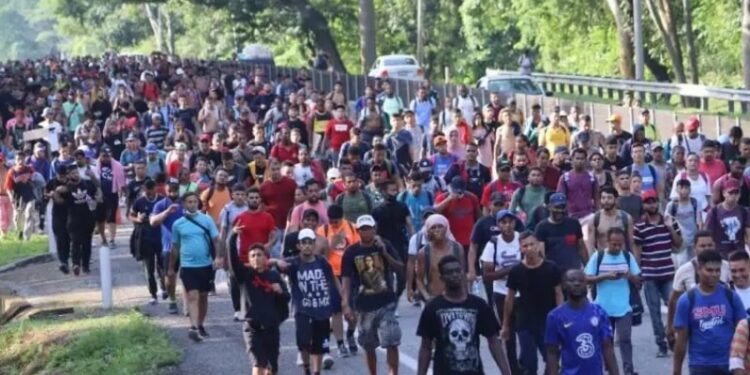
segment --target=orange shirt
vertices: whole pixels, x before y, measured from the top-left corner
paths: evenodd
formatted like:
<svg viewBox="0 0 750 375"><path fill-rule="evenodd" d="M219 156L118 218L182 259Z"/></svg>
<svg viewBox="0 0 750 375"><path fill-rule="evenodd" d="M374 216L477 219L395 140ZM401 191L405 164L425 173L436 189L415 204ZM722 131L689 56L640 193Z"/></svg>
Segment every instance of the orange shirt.
<svg viewBox="0 0 750 375"><path fill-rule="evenodd" d="M329 242L328 260L333 270L335 276L341 276L341 265L344 252L348 247L360 240L359 234L351 223L343 219L336 228L330 224L319 226L317 230L317 234L325 238Z"/></svg>
<svg viewBox="0 0 750 375"><path fill-rule="evenodd" d="M208 215L214 220L218 228L220 225L219 220L221 211L231 200L231 195L229 189L225 188L222 192L215 188L210 199L207 202L208 194L211 189L209 188L203 191L200 196L203 207Z"/></svg>

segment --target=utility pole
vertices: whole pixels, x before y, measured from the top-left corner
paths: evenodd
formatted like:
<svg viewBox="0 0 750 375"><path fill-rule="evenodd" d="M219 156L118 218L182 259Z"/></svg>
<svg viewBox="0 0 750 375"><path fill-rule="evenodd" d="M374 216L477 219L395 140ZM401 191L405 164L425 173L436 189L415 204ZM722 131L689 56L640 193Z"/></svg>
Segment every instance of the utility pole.
<svg viewBox="0 0 750 375"><path fill-rule="evenodd" d="M424 64L424 7L423 0L417 0L417 55L416 57L420 64Z"/></svg>
<svg viewBox="0 0 750 375"><path fill-rule="evenodd" d="M644 80L644 44L643 39L642 16L642 11L641 0L633 0L632 8L633 6L634 30L635 63L635 74L636 80Z"/></svg>

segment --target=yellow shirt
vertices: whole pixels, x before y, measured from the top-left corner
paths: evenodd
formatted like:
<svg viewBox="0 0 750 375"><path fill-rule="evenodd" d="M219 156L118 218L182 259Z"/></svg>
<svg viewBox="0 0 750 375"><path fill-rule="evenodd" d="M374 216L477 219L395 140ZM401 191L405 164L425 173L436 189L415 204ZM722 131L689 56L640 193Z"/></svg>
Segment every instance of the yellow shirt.
<svg viewBox="0 0 750 375"><path fill-rule="evenodd" d="M570 141L570 134L568 129L562 126L557 127L553 126L550 126L545 129L544 136L545 146L551 154L549 155L554 155L556 148L562 146L569 147Z"/></svg>

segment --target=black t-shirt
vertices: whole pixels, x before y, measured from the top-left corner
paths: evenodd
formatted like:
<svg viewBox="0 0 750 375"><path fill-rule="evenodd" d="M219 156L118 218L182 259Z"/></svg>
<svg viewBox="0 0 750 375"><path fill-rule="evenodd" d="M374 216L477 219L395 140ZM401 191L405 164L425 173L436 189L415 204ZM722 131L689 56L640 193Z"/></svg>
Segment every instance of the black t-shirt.
<svg viewBox="0 0 750 375"><path fill-rule="evenodd" d="M53 204L52 209L52 217L54 222L58 220L64 222L68 219L68 207L67 203L59 204L52 200ZM46 186L45 191L49 193L54 191L57 187L66 185L67 184L55 178L48 182Z"/></svg>
<svg viewBox="0 0 750 375"><path fill-rule="evenodd" d="M363 246L360 241L346 248L342 261L342 277L348 277L351 281L350 297L354 303L355 310L363 312L374 311L397 301L393 290L393 272L386 259L381 253L381 249L375 246ZM387 251L394 256L392 247L386 243Z"/></svg>
<svg viewBox="0 0 750 375"><path fill-rule="evenodd" d="M406 225L406 221L410 216L410 212L408 208L404 203L397 201L389 202L387 199L384 203L376 207L372 211L372 215L377 224L377 233L383 238L387 240L400 252L406 251L408 244L408 239Z"/></svg>
<svg viewBox="0 0 750 375"><path fill-rule="evenodd" d="M175 119L181 120L185 123L185 128L195 133L196 129L193 120L198 116L198 110L191 108L186 108L184 109L179 109L174 113Z"/></svg>
<svg viewBox="0 0 750 375"><path fill-rule="evenodd" d="M566 216L561 223L554 224L547 220L540 222L537 226L535 232L536 237L545 244L545 253L548 260L556 263L560 270L564 272L570 269L578 269L582 267L582 260L579 254L578 247L579 240L583 238L582 228L578 220Z"/></svg>
<svg viewBox="0 0 750 375"><path fill-rule="evenodd" d="M545 260L539 267L529 268L522 263L512 267L507 280L507 287L521 293L514 306L517 326L523 328L529 328L543 326L546 321L547 314L556 307L555 289L561 282L561 270L553 263Z"/></svg>
<svg viewBox="0 0 750 375"><path fill-rule="evenodd" d="M299 231L295 231L287 234L284 238L283 244L282 255L284 257L293 257L299 255L299 249L297 248Z"/></svg>
<svg viewBox="0 0 750 375"><path fill-rule="evenodd" d="M627 161L618 155L617 155L614 161L612 161L604 157L604 164L603 168L610 171L615 172L627 167L628 165Z"/></svg>
<svg viewBox="0 0 750 375"><path fill-rule="evenodd" d="M490 170L486 166L479 164L472 168L467 167L463 161L458 163L455 163L449 167L444 177L444 181L451 181L456 176L461 176L466 182L466 189L478 197L481 197L483 192L484 186L488 184L492 179Z"/></svg>
<svg viewBox="0 0 750 375"><path fill-rule="evenodd" d="M142 188L145 183L145 179L140 181L134 179L129 182L127 188L127 202L131 205L138 199L141 192Z"/></svg>
<svg viewBox="0 0 750 375"><path fill-rule="evenodd" d="M112 106L109 101L102 99L93 102L90 110L94 117L95 123L99 126L100 130L103 129L106 119L111 115L113 110Z"/></svg>
<svg viewBox="0 0 750 375"><path fill-rule="evenodd" d="M135 200L131 209L132 213L136 215L143 212L145 215L145 222L141 224L143 228L142 237L144 240L150 243L161 244L161 226L151 226L149 223L149 216L153 211L154 205L159 201L159 197L155 196L153 200L149 200L146 196L141 196Z"/></svg>
<svg viewBox="0 0 750 375"><path fill-rule="evenodd" d="M103 143L107 145L111 148L112 156L116 160L120 160L120 157L126 146L124 140L126 132L122 131L118 133L109 133L107 136L103 137Z"/></svg>
<svg viewBox="0 0 750 375"><path fill-rule="evenodd" d="M264 327L277 327L281 322L279 318L279 312L275 300L281 296L272 290L272 284L277 283L284 289L285 297L288 301L289 297L285 284L277 272L269 270L259 273L251 269L246 269L247 273L243 276L244 280L244 287L247 293L246 312L246 318L250 321L250 325L261 325Z"/></svg>
<svg viewBox="0 0 750 375"><path fill-rule="evenodd" d="M79 228L79 223L93 220L93 213L89 207L88 201L95 199L96 191L95 185L90 180L81 180L75 185L68 185L69 191L64 197L68 206L68 226L72 228Z"/></svg>
<svg viewBox="0 0 750 375"><path fill-rule="evenodd" d="M484 374L479 348L480 342L480 336L490 337L498 335L499 325L490 307L479 297L469 294L464 302L457 303L448 301L442 296L438 296L427 304L420 317L416 334L421 337L434 340L435 347L433 375L480 375Z"/></svg>
<svg viewBox="0 0 750 375"><path fill-rule="evenodd" d="M190 157L189 161L190 169L194 171L198 158L198 157L202 157L208 160L210 170L214 170L218 166L222 165L221 157L221 153L212 149L211 149L206 153L201 151L197 151L193 153Z"/></svg>

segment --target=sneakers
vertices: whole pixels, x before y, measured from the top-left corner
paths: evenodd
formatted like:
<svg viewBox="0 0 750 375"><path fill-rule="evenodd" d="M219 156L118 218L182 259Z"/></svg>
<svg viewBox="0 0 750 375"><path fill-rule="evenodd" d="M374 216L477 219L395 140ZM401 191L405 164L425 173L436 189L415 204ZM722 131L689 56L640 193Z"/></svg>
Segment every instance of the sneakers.
<svg viewBox="0 0 750 375"><path fill-rule="evenodd" d="M199 326L198 328L198 332L201 338L205 339L209 337L209 335L203 326Z"/></svg>
<svg viewBox="0 0 750 375"><path fill-rule="evenodd" d="M169 314L176 315L179 313L178 310L177 303L175 302L170 302L168 308L168 310Z"/></svg>
<svg viewBox="0 0 750 375"><path fill-rule="evenodd" d="M298 367L302 367L304 364L301 353L299 352L298 352L296 362L296 364Z"/></svg>
<svg viewBox="0 0 750 375"><path fill-rule="evenodd" d="M415 307L421 307L421 301L417 299L417 300L414 301L412 305Z"/></svg>
<svg viewBox="0 0 750 375"><path fill-rule="evenodd" d="M660 347L656 355L657 358L664 358L668 356L668 352L666 347Z"/></svg>
<svg viewBox="0 0 750 375"><path fill-rule="evenodd" d="M350 356L350 353L348 349L344 343L342 343L338 345L338 353L341 358L346 358Z"/></svg>
<svg viewBox="0 0 750 375"><path fill-rule="evenodd" d="M60 272L66 275L70 273L69 268L67 264L60 264L59 268Z"/></svg>
<svg viewBox="0 0 750 375"><path fill-rule="evenodd" d="M82 267L82 271L85 275L89 275L90 273L90 267L88 266L84 266Z"/></svg>
<svg viewBox="0 0 750 375"><path fill-rule="evenodd" d="M191 327L188 333L188 338L197 343L202 341L202 339L199 333L197 328L193 327Z"/></svg>
<svg viewBox="0 0 750 375"><path fill-rule="evenodd" d="M358 348L356 340L353 334L351 335L347 335L347 338L346 338L349 351L350 355L354 355L358 352Z"/></svg>
<svg viewBox="0 0 750 375"><path fill-rule="evenodd" d="M116 248L116 244L114 240L112 240L108 242L107 245L108 246L110 250L112 250Z"/></svg>
<svg viewBox="0 0 750 375"><path fill-rule="evenodd" d="M151 296L153 297L149 300L149 305L156 305L158 302L157 298L155 296Z"/></svg>
<svg viewBox="0 0 750 375"><path fill-rule="evenodd" d="M334 359L327 353L323 355L322 364L322 368L327 370L332 368L334 364Z"/></svg>
<svg viewBox="0 0 750 375"><path fill-rule="evenodd" d="M163 300L165 300L168 298L168 294L165 290L160 287L159 288L157 291L156 297L157 296L161 296L162 301Z"/></svg>
<svg viewBox="0 0 750 375"><path fill-rule="evenodd" d="M74 265L73 268L73 273L75 276L79 276L80 274L80 266L76 265Z"/></svg>
<svg viewBox="0 0 750 375"><path fill-rule="evenodd" d="M242 317L241 312L238 311L234 313L234 315L233 319L235 322L239 322L243 320Z"/></svg>

